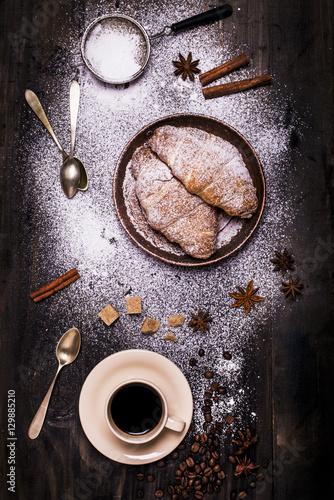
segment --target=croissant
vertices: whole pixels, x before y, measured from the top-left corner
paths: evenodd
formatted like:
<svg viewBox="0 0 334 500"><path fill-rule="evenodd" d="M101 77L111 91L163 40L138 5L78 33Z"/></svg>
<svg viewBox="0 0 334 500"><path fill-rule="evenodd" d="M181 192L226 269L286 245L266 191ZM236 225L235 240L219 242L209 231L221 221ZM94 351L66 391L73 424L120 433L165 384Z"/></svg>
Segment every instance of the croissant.
<svg viewBox="0 0 334 500"><path fill-rule="evenodd" d="M185 188L182 183L175 178L166 164L161 161L148 146L144 145L136 150L131 161L131 170L136 180L135 185L136 194L145 213L149 224L152 228L161 232L169 241L178 243L187 254L200 259L208 259L216 250L216 241L218 229L217 211L197 196L190 194Z"/></svg>
<svg viewBox="0 0 334 500"><path fill-rule="evenodd" d="M167 125L156 129L149 142L151 149L168 165L172 172L184 185L190 193L198 195L209 204L223 209L228 215L249 218L256 211L258 204L255 187L241 155L235 146L219 137L199 129L188 127L176 127Z"/></svg>

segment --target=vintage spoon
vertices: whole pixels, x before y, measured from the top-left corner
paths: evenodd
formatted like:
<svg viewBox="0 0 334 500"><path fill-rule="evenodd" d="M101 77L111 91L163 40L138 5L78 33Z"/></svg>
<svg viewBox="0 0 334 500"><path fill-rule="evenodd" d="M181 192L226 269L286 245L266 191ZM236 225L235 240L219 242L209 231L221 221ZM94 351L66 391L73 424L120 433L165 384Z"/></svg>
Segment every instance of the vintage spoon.
<svg viewBox="0 0 334 500"><path fill-rule="evenodd" d="M60 144L47 118L43 108L38 98L34 92L28 89L25 92L25 97L27 102L36 115L40 120L48 131L62 154L63 162L67 161L68 156ZM84 166L80 160L76 158L80 165L81 172L81 176L79 184L78 189L83 191L87 190L88 186L88 179L87 172Z"/></svg>
<svg viewBox="0 0 334 500"><path fill-rule="evenodd" d="M70 89L70 112L71 134L71 145L69 157L66 160L62 165L60 171L60 180L63 190L68 197L72 198L75 194L79 185L81 177L81 172L80 163L77 159L73 157L77 121L80 93L80 87L77 81L73 80L71 84Z"/></svg>
<svg viewBox="0 0 334 500"><path fill-rule="evenodd" d="M32 421L28 431L28 435L30 439L35 439L39 434L43 425L51 396L56 379L62 367L71 363L75 360L79 352L81 344L81 337L79 332L76 328L72 328L66 331L59 341L56 348L56 354L59 364L58 369L51 385L35 416Z"/></svg>

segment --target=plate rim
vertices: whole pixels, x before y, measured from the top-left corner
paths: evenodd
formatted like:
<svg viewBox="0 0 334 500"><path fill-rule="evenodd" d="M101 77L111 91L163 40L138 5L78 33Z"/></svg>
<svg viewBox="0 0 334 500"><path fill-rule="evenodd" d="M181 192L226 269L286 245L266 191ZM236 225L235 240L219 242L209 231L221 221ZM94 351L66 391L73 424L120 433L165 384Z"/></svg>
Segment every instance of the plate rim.
<svg viewBox="0 0 334 500"><path fill-rule="evenodd" d="M252 235L259 224L264 210L266 195L266 186L265 179L261 163L254 149L247 139L237 130L233 127L219 119L206 115L195 113L177 113L170 115L164 116L157 119L142 127L125 145L118 158L113 177L113 199L116 212L119 220L124 230L134 243L147 253L152 256L169 264L185 267L199 267L211 265L224 260L237 251L247 242ZM215 252L209 259L202 260L193 258L187 254L188 261L178 261L168 256L172 253L165 252L166 256L157 254L154 250L150 250L135 237L128 228L120 210L120 204L117 195L117 185L120 173L123 167L122 162L126 154L138 137L154 128L158 128L159 124L169 120L186 119L187 117L212 122L229 130L243 141L250 150L257 164L263 192L262 200L259 203L256 214L256 222L245 237L240 243L223 255L215 255L219 252ZM151 246L154 247L150 242L146 242Z"/></svg>

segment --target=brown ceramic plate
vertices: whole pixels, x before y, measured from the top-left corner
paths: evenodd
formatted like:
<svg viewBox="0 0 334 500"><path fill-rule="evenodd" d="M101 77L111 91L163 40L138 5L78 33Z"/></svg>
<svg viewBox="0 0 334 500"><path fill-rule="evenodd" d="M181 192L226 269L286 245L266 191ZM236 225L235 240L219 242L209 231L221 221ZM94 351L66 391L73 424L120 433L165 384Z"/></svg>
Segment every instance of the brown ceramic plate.
<svg viewBox="0 0 334 500"><path fill-rule="evenodd" d="M263 211L265 199L265 182L261 166L258 158L252 147L242 135L230 126L214 118L193 114L178 114L162 118L146 126L135 135L126 146L120 156L115 170L113 187L114 201L116 210L121 223L127 233L138 246L153 256L169 263L184 266L201 266L217 262L227 257L240 248L248 239L257 227ZM216 135L232 143L240 152L249 171L257 191L259 203L256 213L249 219L240 219L242 225L237 234L227 244L223 245L208 259L204 260L196 259L185 254L178 245L169 243L164 236L150 228L140 208L134 193L134 182L129 170L130 161L135 150L146 142L157 128L165 125L194 127Z"/></svg>

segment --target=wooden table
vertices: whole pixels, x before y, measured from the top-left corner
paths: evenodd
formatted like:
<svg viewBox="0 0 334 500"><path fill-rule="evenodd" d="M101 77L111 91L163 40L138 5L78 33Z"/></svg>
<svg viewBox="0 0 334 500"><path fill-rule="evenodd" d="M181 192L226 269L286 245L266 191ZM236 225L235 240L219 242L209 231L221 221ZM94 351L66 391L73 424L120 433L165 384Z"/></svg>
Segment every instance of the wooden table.
<svg viewBox="0 0 334 500"><path fill-rule="evenodd" d="M221 465L226 474L221 490L211 497L231 499L231 493L245 491L250 499L300 500L334 497L332 452L334 324L333 313L333 260L334 238L332 232L333 198L333 9L330 1L233 1L234 15L222 22L184 32L152 43L152 56L144 75L134 83L116 88L97 81L84 66L80 53L80 41L85 27L97 16L115 10L134 16L152 33L184 17L216 6L218 2L136 1L99 2L66 0L10 2L5 0L1 6L1 325L1 482L2 498L39 499L133 499L141 487L149 500L159 488L165 495L180 461L189 455L195 432L201 432L203 390L211 384L202 374L212 368L215 379L227 386L227 396L221 396ZM189 269L169 265L143 252L128 238L115 215L112 199L112 174L123 147L141 127L167 114L190 112L213 116L236 128L254 146L262 165L267 184L266 206L260 225L246 246L226 260L208 267ZM165 467L122 465L101 455L86 438L79 421L78 402L82 383L93 368L108 355L129 348L142 348L158 352L175 362L187 377L194 396L194 431L190 431L178 458L167 457ZM61 155L23 99L26 87L36 91L65 150L69 148L68 87L74 77L82 88L76 154L85 162L90 178L89 190L68 201L63 194L57 178ZM218 83L271 73L272 85L205 102L198 79L193 83L174 76L172 60L191 51L203 72L243 52L250 56L250 64L222 79ZM28 427L56 371L55 344L63 332L75 325L82 333L82 348L78 359L59 376L41 435L33 442L27 436ZM234 477L235 466L226 459L237 450L230 441L237 431L250 427L260 438L248 453L265 477L252 490L249 479ZM282 278L269 260L286 247L295 258L293 276L299 275L305 289L295 302L286 300L280 290ZM82 279L37 305L31 300L28 293L72 268L77 267ZM246 317L241 307L232 309L233 300L229 295L239 285L245 287L252 278L263 299ZM210 333L193 332L187 323L199 306L213 317ZM185 313L185 326L173 330L180 340L175 345L163 339L169 314ZM129 318L124 304L127 296L142 296L143 315ZM118 321L108 328L97 315L110 302L121 313ZM139 329L146 315L161 321L159 332L144 338ZM137 472L155 475L154 483L137 481ZM234 423L226 424L227 413L234 415ZM226 350L233 354L230 362L222 356ZM198 360L195 366L188 364L192 356ZM199 347L205 350L203 357L198 356Z"/></svg>

